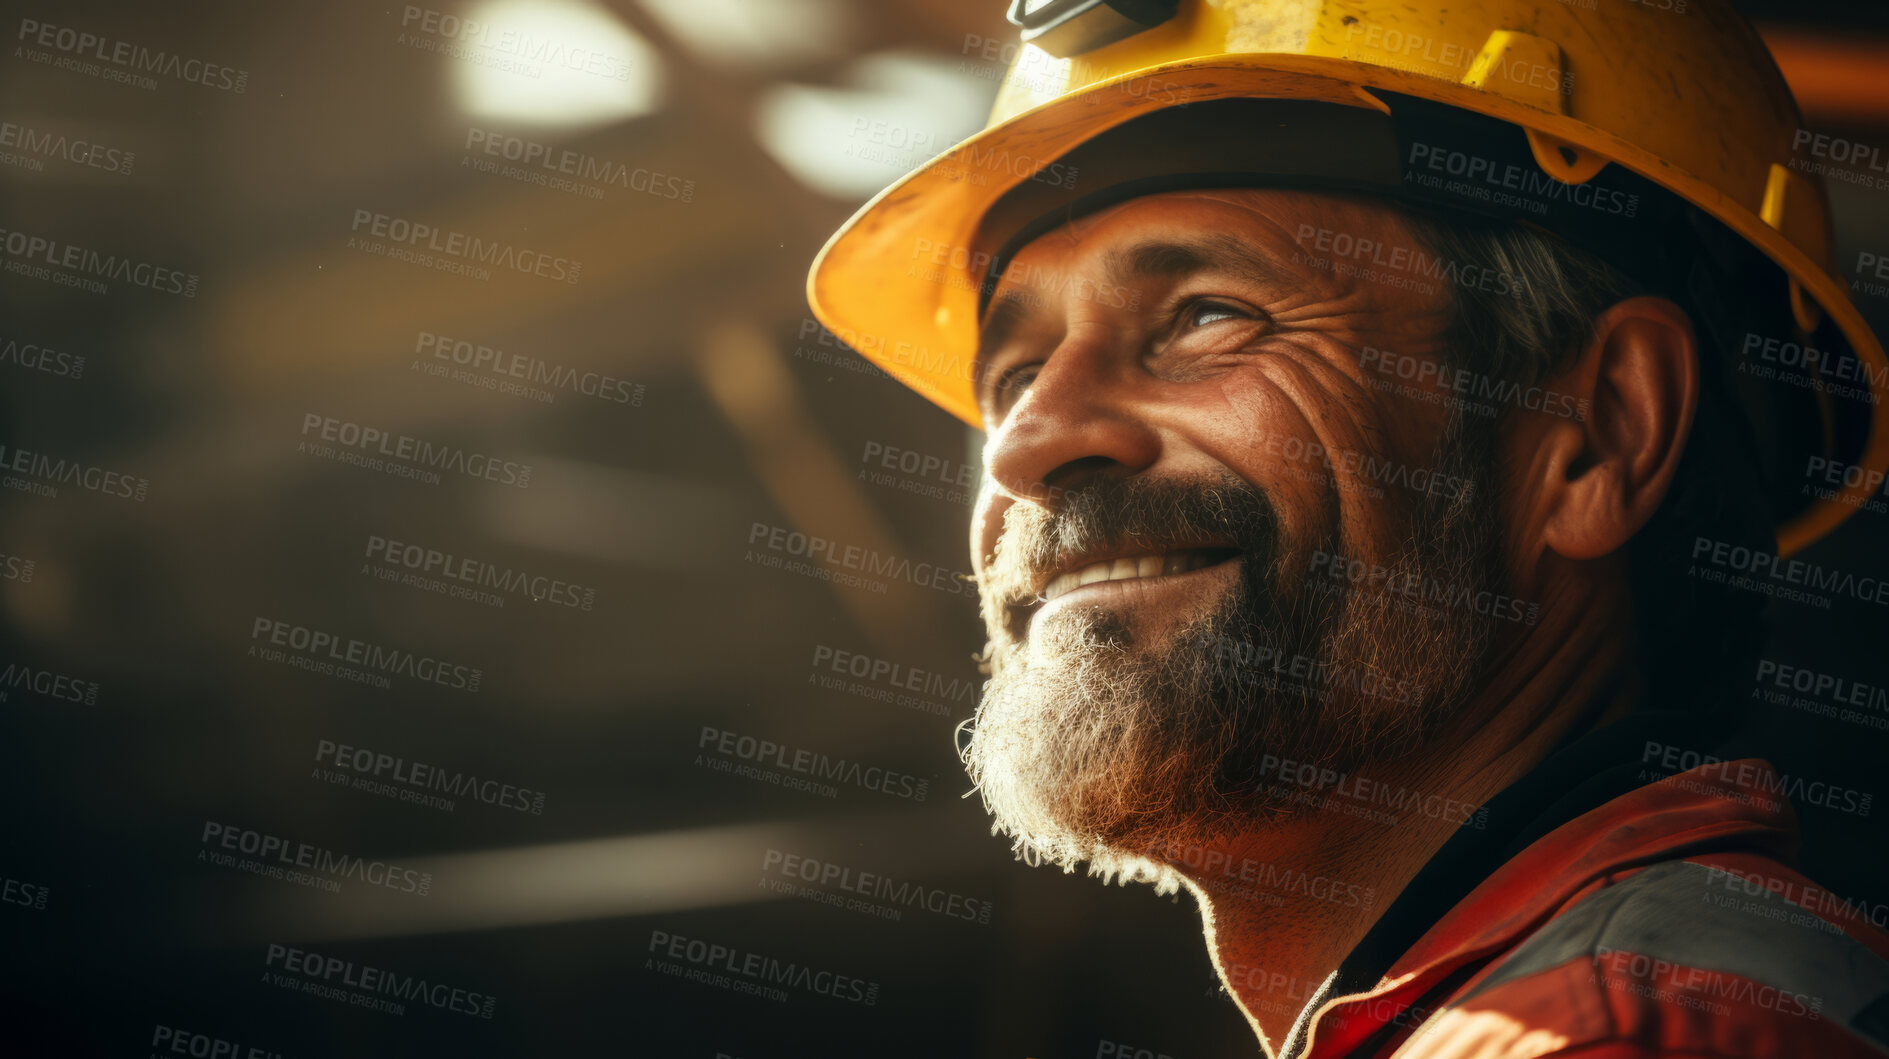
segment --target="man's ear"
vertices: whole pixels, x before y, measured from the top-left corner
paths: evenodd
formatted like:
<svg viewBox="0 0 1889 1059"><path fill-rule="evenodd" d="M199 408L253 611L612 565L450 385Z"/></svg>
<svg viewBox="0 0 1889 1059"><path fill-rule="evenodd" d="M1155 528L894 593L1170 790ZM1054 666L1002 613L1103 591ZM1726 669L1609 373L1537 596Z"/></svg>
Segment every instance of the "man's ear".
<svg viewBox="0 0 1889 1059"><path fill-rule="evenodd" d="M1594 336L1569 370L1550 387L1586 403L1586 416L1555 425L1541 439L1544 458L1527 461L1544 477L1536 483L1535 514L1541 528L1541 544L1566 559L1597 559L1619 549L1649 520L1667 493L1689 435L1698 399L1699 373L1696 336L1689 317L1675 303L1660 297L1635 297L1616 304L1596 319Z"/></svg>

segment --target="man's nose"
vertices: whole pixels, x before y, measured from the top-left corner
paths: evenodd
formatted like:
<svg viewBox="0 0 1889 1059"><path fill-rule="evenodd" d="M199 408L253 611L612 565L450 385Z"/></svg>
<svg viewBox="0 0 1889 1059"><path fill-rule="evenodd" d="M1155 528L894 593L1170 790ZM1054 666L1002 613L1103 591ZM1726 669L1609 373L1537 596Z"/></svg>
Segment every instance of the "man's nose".
<svg viewBox="0 0 1889 1059"><path fill-rule="evenodd" d="M1000 490L1017 500L1055 507L1058 496L1098 476L1132 474L1150 467L1159 456L1159 435L1147 417L1150 379L1136 368L1134 360L1113 349L1110 328L1095 326L1071 331L1042 364L1034 380L991 436L985 451L986 470Z"/></svg>

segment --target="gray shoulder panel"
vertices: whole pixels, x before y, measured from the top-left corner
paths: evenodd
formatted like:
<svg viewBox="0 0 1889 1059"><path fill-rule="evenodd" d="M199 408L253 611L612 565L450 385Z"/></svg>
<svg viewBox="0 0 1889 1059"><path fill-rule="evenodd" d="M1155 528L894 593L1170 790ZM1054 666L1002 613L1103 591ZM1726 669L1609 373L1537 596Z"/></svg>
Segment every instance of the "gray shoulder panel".
<svg viewBox="0 0 1889 1059"><path fill-rule="evenodd" d="M1846 1027L1889 1056L1889 1036L1882 1013L1889 1008L1889 963L1837 928L1769 890L1727 883L1739 877L1706 865L1677 861L1658 864L1593 894L1553 920L1511 952L1487 978L1461 1000L1586 955L1598 959L1615 951L1746 979L1814 1001L1818 1017Z"/></svg>

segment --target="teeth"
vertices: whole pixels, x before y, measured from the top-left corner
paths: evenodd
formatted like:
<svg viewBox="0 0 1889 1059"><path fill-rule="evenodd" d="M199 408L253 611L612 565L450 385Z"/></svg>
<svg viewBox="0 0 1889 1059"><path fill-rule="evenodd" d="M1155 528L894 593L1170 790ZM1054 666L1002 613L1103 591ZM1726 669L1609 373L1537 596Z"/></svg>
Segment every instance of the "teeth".
<svg viewBox="0 0 1889 1059"><path fill-rule="evenodd" d="M1046 600L1052 600L1080 586L1105 581L1145 578L1183 573L1208 566L1213 561L1202 551L1186 550L1166 554L1129 557L1094 563L1060 575L1051 580L1042 593Z"/></svg>

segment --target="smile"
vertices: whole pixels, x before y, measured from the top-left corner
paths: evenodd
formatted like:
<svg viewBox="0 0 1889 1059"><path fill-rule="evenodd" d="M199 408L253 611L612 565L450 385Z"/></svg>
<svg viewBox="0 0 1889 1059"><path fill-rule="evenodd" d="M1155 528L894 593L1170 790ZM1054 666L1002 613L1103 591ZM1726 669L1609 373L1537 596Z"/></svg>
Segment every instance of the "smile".
<svg viewBox="0 0 1889 1059"><path fill-rule="evenodd" d="M1235 549L1219 547L1182 549L1166 552L1124 556L1093 562L1061 574L1051 579L1041 593L1043 601L1053 601L1079 588L1103 582L1135 581L1180 575L1222 563L1239 555Z"/></svg>

